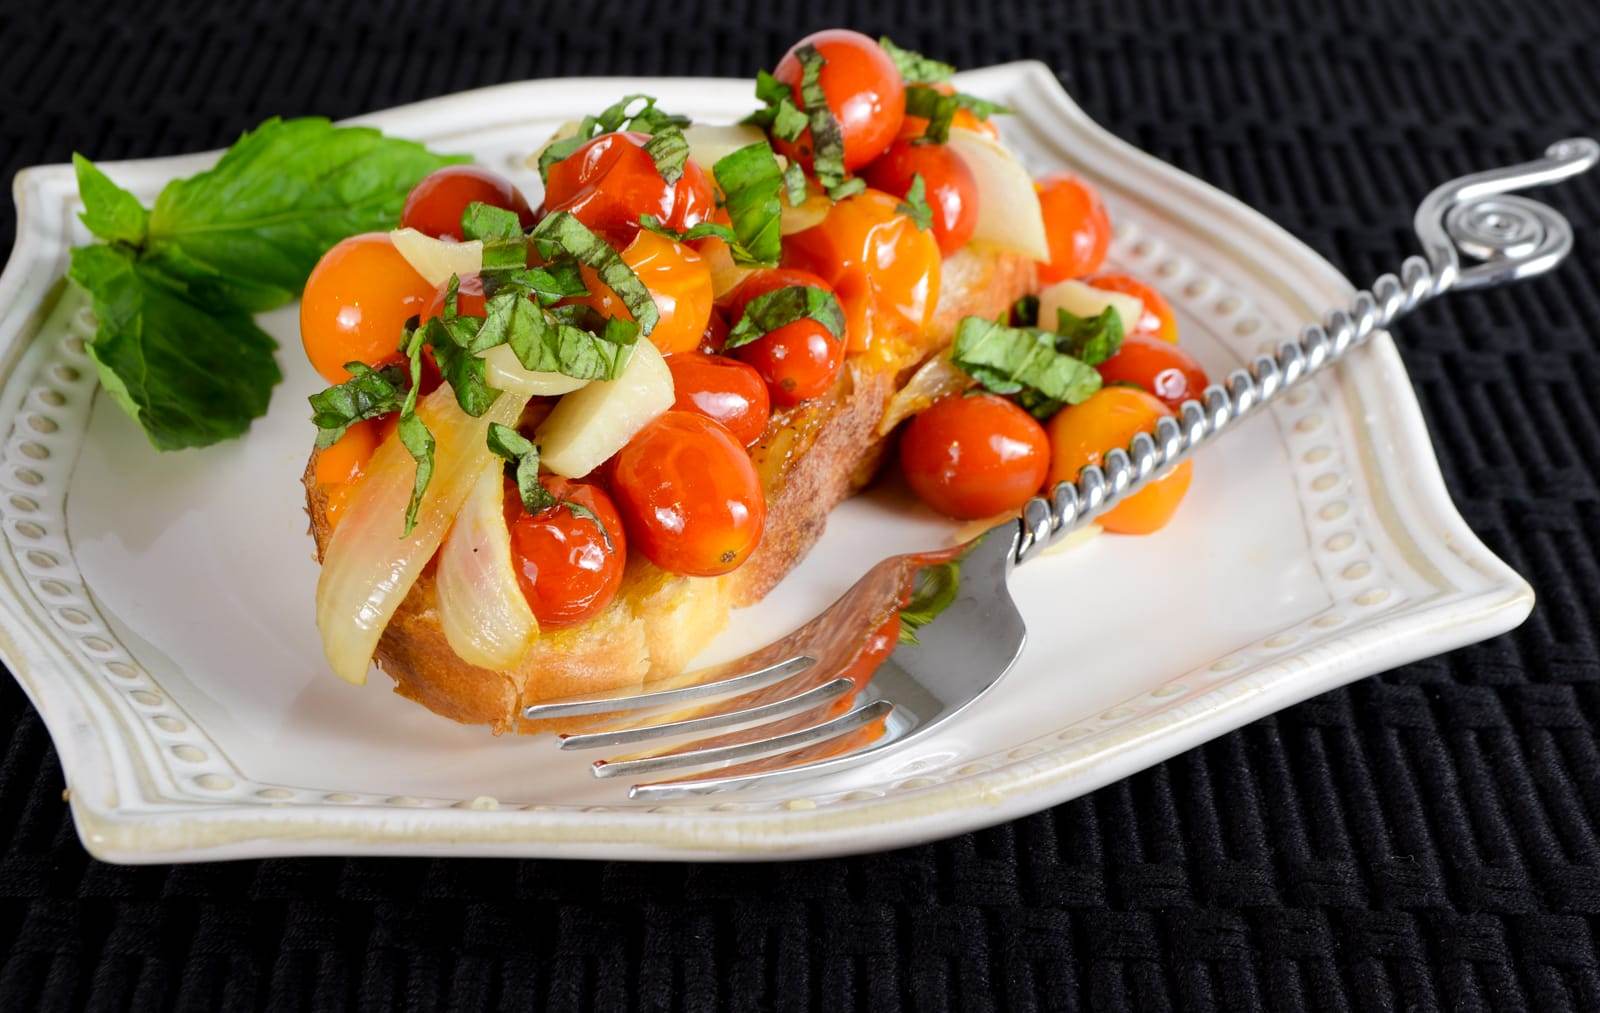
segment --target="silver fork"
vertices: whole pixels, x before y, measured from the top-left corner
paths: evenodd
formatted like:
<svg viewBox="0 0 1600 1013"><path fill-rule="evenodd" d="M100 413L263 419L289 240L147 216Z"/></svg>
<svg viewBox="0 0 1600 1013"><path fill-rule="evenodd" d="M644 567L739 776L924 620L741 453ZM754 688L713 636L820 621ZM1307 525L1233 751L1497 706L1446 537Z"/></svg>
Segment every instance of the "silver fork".
<svg viewBox="0 0 1600 1013"><path fill-rule="evenodd" d="M867 760L928 734L988 692L1015 663L1025 646L1026 628L1006 586L1011 571L1152 481L1239 420L1340 359L1416 306L1447 291L1482 288L1537 275L1554 268L1572 249L1572 228L1555 210L1509 191L1556 182L1588 170L1600 157L1600 145L1590 138L1557 141L1537 161L1460 178L1435 189L1420 205L1413 222L1425 256L1407 258L1398 277L1385 274L1343 308L1205 392L1095 466L1027 503L1019 520L1007 521L954 549L889 557L876 565L827 610L789 635L734 661L654 684L650 690L540 702L523 711L529 721L591 716L597 729L561 737L561 749L647 747L592 764L595 777L639 777L673 771L698 771L632 786L630 798L661 799L816 776ZM904 628L919 623L876 667L868 642L898 615Z"/></svg>

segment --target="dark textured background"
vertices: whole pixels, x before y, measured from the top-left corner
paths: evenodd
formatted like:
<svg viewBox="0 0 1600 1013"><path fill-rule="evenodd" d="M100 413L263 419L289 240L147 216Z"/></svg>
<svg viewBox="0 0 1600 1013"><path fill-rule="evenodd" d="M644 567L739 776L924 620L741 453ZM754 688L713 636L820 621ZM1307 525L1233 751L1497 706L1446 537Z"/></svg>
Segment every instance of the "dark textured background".
<svg viewBox="0 0 1600 1013"><path fill-rule="evenodd" d="M1418 386L1449 485L1474 530L1536 585L1541 604L1517 633L1323 696L1074 803L999 828L903 852L819 863L737 867L466 861L301 860L121 869L87 859L66 816L59 766L40 722L10 679L0 681L0 1008L281 1008L348 1003L371 1007L981 1009L1081 1008L1600 1009L1595 917L1600 910L1599 502L1600 178L1550 193L1579 228L1579 251L1558 275L1502 294L1452 297L1400 328L1402 352ZM785 4L763 11L727 0L383 4L335 14L333 4L22 5L0 6L0 156L5 173L81 151L106 160L219 147L268 114L353 114L506 79L599 73L750 75L807 29L849 23L971 66L1029 56L1049 61L1089 113L1123 137L1232 193L1284 224L1357 280L1368 280L1410 250L1410 211L1429 186L1462 171L1522 160L1562 135L1600 132L1600 6L1593 3L1192 3L1060 0L1034 4L919 2ZM0 248L9 248L15 219L0 216Z"/></svg>

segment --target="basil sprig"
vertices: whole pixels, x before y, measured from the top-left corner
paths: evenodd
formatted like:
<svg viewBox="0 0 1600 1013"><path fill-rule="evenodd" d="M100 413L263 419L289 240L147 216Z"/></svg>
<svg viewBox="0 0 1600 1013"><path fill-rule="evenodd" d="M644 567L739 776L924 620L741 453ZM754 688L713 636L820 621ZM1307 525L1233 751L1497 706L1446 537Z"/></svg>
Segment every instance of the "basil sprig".
<svg viewBox="0 0 1600 1013"><path fill-rule="evenodd" d="M986 318L970 316L960 320L952 350L952 362L993 393L1014 397L1020 405L1040 419L1048 417L1065 405L1080 403L1101 388L1101 376L1094 367L1058 349L1059 335L1036 328L1013 328Z"/></svg>
<svg viewBox="0 0 1600 1013"><path fill-rule="evenodd" d="M796 285L773 290L756 297L747 304L740 320L728 333L724 347L731 350L753 342L773 331L803 319L816 320L836 339L843 339L846 330L843 311L833 293L817 287Z"/></svg>
<svg viewBox="0 0 1600 1013"><path fill-rule="evenodd" d="M656 98L642 94L630 94L597 114L585 116L572 136L550 143L540 155L538 166L541 178L547 180L550 166L568 157L589 140L602 134L625 129L654 135L669 129L680 130L691 123L689 117L667 113L656 107Z"/></svg>

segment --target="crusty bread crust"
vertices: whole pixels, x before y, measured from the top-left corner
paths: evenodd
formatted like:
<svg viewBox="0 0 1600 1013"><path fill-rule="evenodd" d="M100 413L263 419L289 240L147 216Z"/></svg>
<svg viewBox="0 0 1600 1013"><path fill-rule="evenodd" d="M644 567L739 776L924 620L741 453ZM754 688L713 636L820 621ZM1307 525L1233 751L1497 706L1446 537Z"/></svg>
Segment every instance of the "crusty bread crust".
<svg viewBox="0 0 1600 1013"><path fill-rule="evenodd" d="M737 571L719 578L685 577L664 572L636 554L629 560L622 590L607 609L588 623L569 629L545 631L514 669L497 673L463 662L448 646L438 620L432 567L425 570L395 613L378 644L375 662L395 680L397 692L458 723L488 724L495 733L570 730L580 725L526 722L519 714L527 704L556 697L636 687L677 674L726 625L730 609L759 601L799 561L822 534L829 510L870 480L885 454L886 441L876 433L887 402L911 369L950 341L960 318L969 315L995 317L1035 286L1034 264L1020 256L968 248L945 260L938 306L920 347L910 348L899 362L885 365L852 358L831 394L775 414L752 454L768 495L766 528L759 548ZM304 474L310 526L320 560L331 532L325 493L315 479L315 451Z"/></svg>

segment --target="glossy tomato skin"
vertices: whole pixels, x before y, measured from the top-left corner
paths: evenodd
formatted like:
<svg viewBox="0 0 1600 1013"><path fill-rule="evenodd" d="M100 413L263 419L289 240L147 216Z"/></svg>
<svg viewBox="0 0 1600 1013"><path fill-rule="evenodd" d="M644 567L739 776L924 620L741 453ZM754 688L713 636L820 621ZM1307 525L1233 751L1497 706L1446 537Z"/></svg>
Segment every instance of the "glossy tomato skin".
<svg viewBox="0 0 1600 1013"><path fill-rule="evenodd" d="M395 248L386 233L376 232L347 237L329 250L312 270L301 296L300 323L303 346L313 367L328 383L339 384L350 378L343 365L354 360L373 365L391 355L399 345L407 319L419 314L432 296L433 289Z"/></svg>
<svg viewBox="0 0 1600 1013"><path fill-rule="evenodd" d="M904 84L896 65L871 37L846 29L830 29L812 33L796 43L778 63L773 77L791 87L795 106L804 109L802 92L803 68L796 51L807 45L813 46L825 62L818 77L829 108L838 121L843 135L843 158L846 171L852 171L872 161L887 148L901 129L905 110ZM812 145L809 128L795 142L777 140L778 151L791 158L797 158L810 168Z"/></svg>
<svg viewBox="0 0 1600 1013"><path fill-rule="evenodd" d="M401 213L400 228L413 228L430 236L458 241L463 238L460 225L463 212L470 203L478 202L514 212L525 230L534 225L534 215L524 195L508 180L496 173L477 165L454 165L435 170L418 182L407 197Z"/></svg>
<svg viewBox="0 0 1600 1013"><path fill-rule="evenodd" d="M900 441L900 461L907 482L923 501L941 513L960 519L977 519L1015 511L1040 490L1050 463L1050 447L1044 429L1031 415L1011 402L993 394L981 393L972 395L954 394L941 399L913 419Z"/></svg>
<svg viewBox="0 0 1600 1013"><path fill-rule="evenodd" d="M749 343L732 350L732 356L752 367L766 381L772 404L788 407L824 394L834 386L844 361L845 347L826 327L814 320L802 319L776 329ZM819 288L831 292L831 287L819 277L806 271L782 268L758 270L747 277L729 296L728 314L733 326L737 326L749 302L759 296L782 288L798 286Z"/></svg>
<svg viewBox="0 0 1600 1013"><path fill-rule="evenodd" d="M324 515L330 528L337 525L357 485L364 476L368 463L385 436L384 420L370 419L358 422L351 426L339 440L317 453L314 469L314 477L324 496Z"/></svg>
<svg viewBox="0 0 1600 1013"><path fill-rule="evenodd" d="M1162 416L1170 414L1167 406L1154 396L1132 387L1106 386L1081 404L1065 407L1046 425L1053 454L1044 490L1046 494L1057 482L1075 480L1084 466L1101 463L1107 450L1126 446L1140 432L1153 428ZM1128 534L1148 534L1160 529L1170 520L1186 493L1192 478L1192 461L1185 461L1161 478L1095 519L1107 531Z"/></svg>
<svg viewBox="0 0 1600 1013"><path fill-rule="evenodd" d="M1058 173L1040 179L1036 185L1044 218L1051 260L1038 266L1040 281L1047 284L1070 278L1078 278L1096 271L1103 263L1112 233L1109 218L1097 192L1088 183L1069 173Z"/></svg>
<svg viewBox="0 0 1600 1013"><path fill-rule="evenodd" d="M667 184L644 148L650 137L644 133L619 131L600 135L581 146L573 154L550 167L546 185L545 208L546 212L567 211L620 249L627 246L640 230L639 217L648 213L679 232L710 218L716 207L710 180L700 166L690 158L676 184Z"/></svg>
<svg viewBox="0 0 1600 1013"><path fill-rule="evenodd" d="M953 148L943 144L916 144L906 140L898 140L878 159L868 166L863 175L871 187L902 198L909 191L916 176L923 177L927 204L932 213L931 229L942 254L947 256L964 246L971 238L978 221L978 192L976 180L967 164Z"/></svg>
<svg viewBox="0 0 1600 1013"><path fill-rule="evenodd" d="M610 497L597 485L544 475L540 481L560 503L531 516L525 510L514 482L508 479L504 491L505 514L511 538L513 568L530 607L542 628L559 628L590 620L611 603L621 585L626 558L626 536L623 523ZM576 503L590 511L600 522L574 513L566 504Z"/></svg>
<svg viewBox="0 0 1600 1013"><path fill-rule="evenodd" d="M702 415L672 409L651 422L616 455L610 477L612 493L635 546L655 565L672 573L713 577L737 569L757 547L763 531L766 509L760 480L744 447L726 427Z"/></svg>
<svg viewBox="0 0 1600 1013"><path fill-rule="evenodd" d="M1141 300L1144 308L1138 324L1133 332L1146 334L1172 344L1178 343L1178 332L1176 318L1169 302L1153 287L1129 275L1112 273L1102 273L1086 277L1084 282L1095 288L1130 295Z"/></svg>
<svg viewBox="0 0 1600 1013"><path fill-rule="evenodd" d="M704 259L690 246L641 228L620 255L650 292L659 312L659 320L648 337L665 356L698 347L710 320L713 306L713 287L710 269ZM592 306L605 316L631 320L633 316L619 297L586 265L581 269L590 294L578 300Z"/></svg>
<svg viewBox="0 0 1600 1013"><path fill-rule="evenodd" d="M766 381L755 368L731 358L692 351L671 355L666 359L673 378L675 398L673 409L701 414L722 424L747 448L761 438L770 417L770 400Z"/></svg>
<svg viewBox="0 0 1600 1013"><path fill-rule="evenodd" d="M876 347L893 366L901 345L919 346L938 299L943 262L937 241L898 210L900 198L870 188L836 203L821 224L784 238L784 265L809 271L824 279L837 295L847 320L847 350L860 353Z"/></svg>
<svg viewBox="0 0 1600 1013"><path fill-rule="evenodd" d="M1177 346L1147 334L1137 333L1126 336L1118 353L1097 367L1105 384L1130 383L1155 396L1175 413L1186 400L1200 398L1209 382L1206 372L1195 359Z"/></svg>

